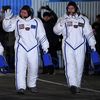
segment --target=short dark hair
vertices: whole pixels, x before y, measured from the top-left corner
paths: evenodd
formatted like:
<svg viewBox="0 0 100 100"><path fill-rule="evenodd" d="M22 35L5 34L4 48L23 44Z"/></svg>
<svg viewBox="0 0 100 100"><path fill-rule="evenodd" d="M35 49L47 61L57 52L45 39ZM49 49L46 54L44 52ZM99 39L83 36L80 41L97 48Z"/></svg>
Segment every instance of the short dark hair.
<svg viewBox="0 0 100 100"><path fill-rule="evenodd" d="M7 6L2 6L3 13L4 12L8 9L11 9L11 6L9 5L5 5Z"/></svg>
<svg viewBox="0 0 100 100"><path fill-rule="evenodd" d="M28 18L29 16L33 17L34 11L32 8L27 5L25 5L21 8L20 12L21 14L21 10L26 10L28 13Z"/></svg>
<svg viewBox="0 0 100 100"><path fill-rule="evenodd" d="M70 1L67 6L66 8L68 13L68 7L70 6L74 6L75 10L75 12L80 13L79 10L79 9L77 5L74 1Z"/></svg>
<svg viewBox="0 0 100 100"><path fill-rule="evenodd" d="M95 18L100 18L100 14L99 14L95 16L97 17Z"/></svg>

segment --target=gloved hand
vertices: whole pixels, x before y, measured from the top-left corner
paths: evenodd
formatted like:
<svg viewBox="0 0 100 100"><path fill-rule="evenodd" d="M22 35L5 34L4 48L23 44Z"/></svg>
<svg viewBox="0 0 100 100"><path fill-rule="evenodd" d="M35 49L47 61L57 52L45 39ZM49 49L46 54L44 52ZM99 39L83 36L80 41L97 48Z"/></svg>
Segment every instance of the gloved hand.
<svg viewBox="0 0 100 100"><path fill-rule="evenodd" d="M45 6L41 6L40 10L41 9L45 9L46 7Z"/></svg>
<svg viewBox="0 0 100 100"><path fill-rule="evenodd" d="M48 53L48 49L44 50L43 49L44 53Z"/></svg>
<svg viewBox="0 0 100 100"><path fill-rule="evenodd" d="M61 26L65 25L66 21L66 19L62 19L61 18L60 23Z"/></svg>
<svg viewBox="0 0 100 100"><path fill-rule="evenodd" d="M91 46L91 50L93 51L97 51L96 50L95 46Z"/></svg>
<svg viewBox="0 0 100 100"><path fill-rule="evenodd" d="M10 19L13 15L12 10L11 9L7 9L7 11L5 11L5 19Z"/></svg>
<svg viewBox="0 0 100 100"><path fill-rule="evenodd" d="M51 11L50 7L47 5L46 4L46 9L50 11Z"/></svg>

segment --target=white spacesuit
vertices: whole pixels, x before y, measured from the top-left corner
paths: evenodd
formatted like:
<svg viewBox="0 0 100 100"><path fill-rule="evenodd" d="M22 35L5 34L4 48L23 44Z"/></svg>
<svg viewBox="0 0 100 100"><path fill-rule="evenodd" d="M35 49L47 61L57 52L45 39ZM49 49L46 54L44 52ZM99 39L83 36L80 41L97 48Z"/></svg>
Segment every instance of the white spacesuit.
<svg viewBox="0 0 100 100"><path fill-rule="evenodd" d="M75 13L73 17L73 15L70 15L66 13L63 17L59 18L58 21L54 27L54 31L57 35L61 35L61 34L63 35L63 39L62 46L63 54L65 65L65 73L69 87L73 86L79 88L81 85L81 79L83 71L84 63L86 48L86 38L88 42L91 47L91 49L94 49L95 51L95 46L96 42L93 34L92 29L87 18L87 17L84 16L80 14L78 16L78 13ZM76 92L76 90L72 90L72 92ZM71 4L71 3L68 5L69 7ZM72 1L72 6L73 6L73 2Z"/></svg>
<svg viewBox="0 0 100 100"><path fill-rule="evenodd" d="M15 68L16 74L16 87L19 91L19 89L24 89L25 91L26 87L26 73L27 75L27 85L29 88L34 87L36 87L36 82L38 75L37 76L38 72L38 52L39 54L38 47L40 43L42 46L43 51L47 52L49 47L49 44L45 34L45 32L42 22L37 18L31 18L31 16L27 17L29 18L25 18L25 19L20 17L20 15L16 17L12 17L11 19L12 14L11 11L7 10L7 12L5 14L5 19L3 21L3 26L4 30L8 32L16 30L15 31L15 35L16 39L15 44L15 62L16 70ZM6 19L6 15L8 15L7 17ZM27 71L27 67L28 65L28 69Z"/></svg>

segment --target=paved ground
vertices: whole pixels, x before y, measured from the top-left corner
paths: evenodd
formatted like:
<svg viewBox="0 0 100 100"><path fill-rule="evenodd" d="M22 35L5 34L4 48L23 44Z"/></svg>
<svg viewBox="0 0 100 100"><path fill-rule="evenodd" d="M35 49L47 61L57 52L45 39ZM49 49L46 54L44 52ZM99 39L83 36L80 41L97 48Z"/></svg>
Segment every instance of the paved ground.
<svg viewBox="0 0 100 100"><path fill-rule="evenodd" d="M21 96L22 95L17 95L15 90L14 79L14 73L2 74L0 74L0 100L9 100L7 99L12 100L100 100L100 75L85 75L83 76L81 92L80 94L72 95L69 91L68 87L67 87L65 78L64 73L64 71L62 70L58 70L60 71L56 71L55 75L46 75L40 74L40 71L39 73L39 77L37 82L38 92L39 93L33 94L31 93L27 90L26 89L25 95Z"/></svg>

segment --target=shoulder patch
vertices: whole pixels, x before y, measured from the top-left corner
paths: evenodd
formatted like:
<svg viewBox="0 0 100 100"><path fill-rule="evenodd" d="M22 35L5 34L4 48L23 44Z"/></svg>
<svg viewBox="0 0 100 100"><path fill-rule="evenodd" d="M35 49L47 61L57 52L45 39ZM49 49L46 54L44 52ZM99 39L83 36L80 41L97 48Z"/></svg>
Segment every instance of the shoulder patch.
<svg viewBox="0 0 100 100"><path fill-rule="evenodd" d="M36 28L36 25L31 25L31 28L34 29Z"/></svg>
<svg viewBox="0 0 100 100"><path fill-rule="evenodd" d="M80 23L79 21L78 26L83 27L84 27L84 23Z"/></svg>

